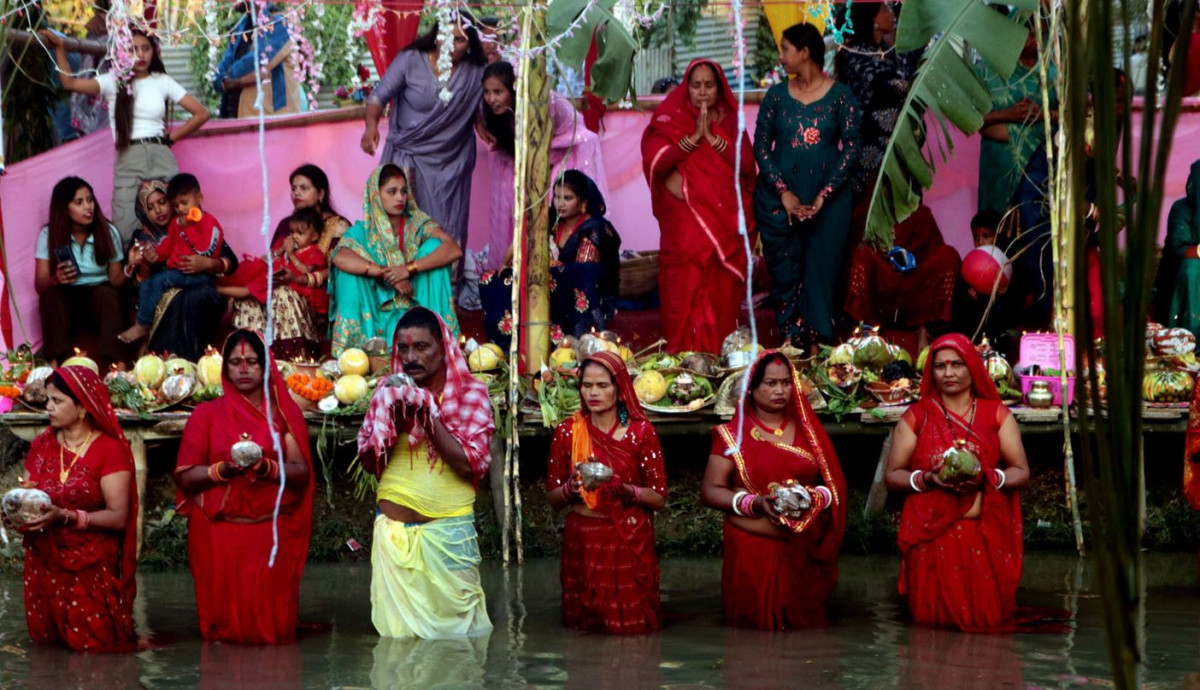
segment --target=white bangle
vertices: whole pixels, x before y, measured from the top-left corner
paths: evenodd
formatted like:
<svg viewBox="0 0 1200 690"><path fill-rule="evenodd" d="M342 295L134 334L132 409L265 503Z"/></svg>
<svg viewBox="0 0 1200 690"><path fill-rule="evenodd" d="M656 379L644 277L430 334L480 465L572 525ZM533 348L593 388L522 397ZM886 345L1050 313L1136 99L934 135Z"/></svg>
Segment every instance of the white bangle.
<svg viewBox="0 0 1200 690"><path fill-rule="evenodd" d="M914 493L921 493L924 491L919 488L916 483L916 476L921 471L914 471L910 473L909 480L910 486Z"/></svg>
<svg viewBox="0 0 1200 690"><path fill-rule="evenodd" d="M747 491L740 491L735 493L731 502L733 513L739 516L745 516L739 509L739 505L738 505L742 498L749 494Z"/></svg>
<svg viewBox="0 0 1200 690"><path fill-rule="evenodd" d="M994 468L994 472L996 472L998 477L996 486L996 490L999 491L1006 483L1006 475L1004 471L999 468Z"/></svg>

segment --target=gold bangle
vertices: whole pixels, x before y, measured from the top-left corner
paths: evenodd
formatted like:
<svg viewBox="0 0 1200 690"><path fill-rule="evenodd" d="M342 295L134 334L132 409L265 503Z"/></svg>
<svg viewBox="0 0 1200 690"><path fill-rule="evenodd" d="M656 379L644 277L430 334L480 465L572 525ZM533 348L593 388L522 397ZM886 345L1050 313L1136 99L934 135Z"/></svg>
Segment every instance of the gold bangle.
<svg viewBox="0 0 1200 690"><path fill-rule="evenodd" d="M410 275L414 275L420 272L419 266L415 260L408 263L406 269Z"/></svg>

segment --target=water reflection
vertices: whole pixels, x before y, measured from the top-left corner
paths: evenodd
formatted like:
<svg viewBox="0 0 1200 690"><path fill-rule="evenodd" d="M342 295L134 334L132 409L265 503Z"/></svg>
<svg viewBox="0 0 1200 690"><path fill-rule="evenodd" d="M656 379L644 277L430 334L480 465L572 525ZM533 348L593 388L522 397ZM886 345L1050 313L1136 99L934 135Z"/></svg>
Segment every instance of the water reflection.
<svg viewBox="0 0 1200 690"><path fill-rule="evenodd" d="M144 573L139 584L138 629L151 646L135 655L84 655L30 645L24 623L20 579L0 579L0 687L59 688L209 688L263 690L278 688L614 688L770 688L774 687L925 688L1063 687L1104 684L1109 676L1101 606L1088 571L1078 569L1076 558L1030 553L1019 599L1023 604L1076 610L1074 634L971 635L910 626L895 588L898 560L886 558L843 558L839 587L830 606L831 626L825 629L774 633L727 629L720 624L720 559L663 559L662 581L666 626L661 635L621 638L578 633L561 627L557 560L537 560L507 572L488 564L482 573L495 629L489 636L443 641L380 640L370 623L369 568L348 564L309 567L303 583L301 621L307 624L296 644L274 648L202 643L198 635L191 578L188 573ZM1195 588L1195 556L1151 554L1147 569L1151 576L1147 616L1147 688L1196 687L1200 681L1200 601Z"/></svg>
<svg viewBox="0 0 1200 690"><path fill-rule="evenodd" d="M408 690L414 688L452 687L459 688L483 687L488 645L491 635L487 634L465 638L438 640L424 640L381 638L374 649L372 669L370 675L371 687L381 690Z"/></svg>
<svg viewBox="0 0 1200 690"><path fill-rule="evenodd" d="M271 688L299 688L304 686L303 657L298 644L249 646L218 643L202 643L200 651L200 679L198 687L202 690L224 690L228 688L254 688L260 690Z"/></svg>

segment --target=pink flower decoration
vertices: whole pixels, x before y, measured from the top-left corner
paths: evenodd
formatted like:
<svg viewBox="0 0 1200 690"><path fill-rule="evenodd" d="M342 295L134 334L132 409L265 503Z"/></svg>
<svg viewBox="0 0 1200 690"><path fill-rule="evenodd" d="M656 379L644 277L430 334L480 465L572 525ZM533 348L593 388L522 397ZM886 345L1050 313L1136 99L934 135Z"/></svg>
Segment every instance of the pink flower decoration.
<svg viewBox="0 0 1200 690"><path fill-rule="evenodd" d="M506 310L498 326L499 331L506 335L511 335L513 330L511 311Z"/></svg>
<svg viewBox="0 0 1200 690"><path fill-rule="evenodd" d="M584 313L588 310L589 304L585 294L581 290L577 289L575 291L575 307L578 313Z"/></svg>
<svg viewBox="0 0 1200 690"><path fill-rule="evenodd" d="M550 335L552 342L556 345L560 344L564 339L565 335L562 329L558 324L554 324L551 328Z"/></svg>
<svg viewBox="0 0 1200 690"><path fill-rule="evenodd" d="M495 271L487 271L480 275L479 281L480 285L486 285L491 283L495 276Z"/></svg>
<svg viewBox="0 0 1200 690"><path fill-rule="evenodd" d="M821 139L820 131L814 127L808 127L803 132L804 142L809 145L815 145L819 143Z"/></svg>

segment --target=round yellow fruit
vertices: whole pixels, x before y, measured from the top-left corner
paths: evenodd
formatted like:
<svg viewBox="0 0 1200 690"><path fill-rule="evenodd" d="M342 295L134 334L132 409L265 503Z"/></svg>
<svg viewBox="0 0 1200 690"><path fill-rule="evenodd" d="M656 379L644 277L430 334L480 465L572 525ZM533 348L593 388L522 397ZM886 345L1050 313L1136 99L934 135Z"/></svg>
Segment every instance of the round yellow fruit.
<svg viewBox="0 0 1200 690"><path fill-rule="evenodd" d="M222 383L222 375L223 359L221 354L212 352L201 357L197 366L197 377L199 381L204 387L217 386Z"/></svg>
<svg viewBox="0 0 1200 690"><path fill-rule="evenodd" d="M628 364L632 363L634 359L634 354L631 349L624 345L619 345L617 352L624 362Z"/></svg>
<svg viewBox="0 0 1200 690"><path fill-rule="evenodd" d="M499 366L501 359L496 353L499 348L494 346L490 348L485 345L478 348L471 352L468 358L468 363L469 367L472 372L481 372L494 370Z"/></svg>
<svg viewBox="0 0 1200 690"><path fill-rule="evenodd" d="M356 348L348 348L338 357L338 366L342 375L355 375L362 376L368 373L370 368L370 363L367 355L363 350Z"/></svg>
<svg viewBox="0 0 1200 690"><path fill-rule="evenodd" d="M645 404L654 404L663 398L667 392L668 385L664 376L658 371L651 370L643 372L637 376L634 382L635 393L641 402Z"/></svg>
<svg viewBox="0 0 1200 690"><path fill-rule="evenodd" d="M99 369L97 364L95 361L88 357L80 355L76 355L63 362L62 366L82 366L90 369L95 373L99 374Z"/></svg>
<svg viewBox="0 0 1200 690"><path fill-rule="evenodd" d="M551 353L550 358L551 366L557 369L571 369L578 365L579 359L577 352L573 349L569 347L559 347Z"/></svg>
<svg viewBox="0 0 1200 690"><path fill-rule="evenodd" d="M364 398L368 392L368 385L366 380L362 375L356 374L344 375L338 379L334 386L334 394L338 401L345 405L350 405Z"/></svg>

